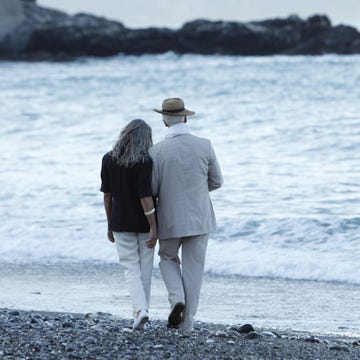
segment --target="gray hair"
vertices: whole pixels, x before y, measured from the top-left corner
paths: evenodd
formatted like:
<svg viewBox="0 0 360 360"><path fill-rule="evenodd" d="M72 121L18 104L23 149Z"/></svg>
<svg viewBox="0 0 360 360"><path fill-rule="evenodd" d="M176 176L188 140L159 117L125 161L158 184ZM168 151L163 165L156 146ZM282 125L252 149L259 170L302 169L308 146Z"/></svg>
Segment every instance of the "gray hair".
<svg viewBox="0 0 360 360"><path fill-rule="evenodd" d="M163 114L162 117L162 119L167 126L170 127L176 124L183 123L185 118L185 116L183 115L167 115Z"/></svg>
<svg viewBox="0 0 360 360"><path fill-rule="evenodd" d="M148 151L152 144L152 131L150 126L143 120L139 119L135 119L126 125L121 132L111 152L112 157L115 158L117 163L122 166L129 167L145 160L149 155Z"/></svg>

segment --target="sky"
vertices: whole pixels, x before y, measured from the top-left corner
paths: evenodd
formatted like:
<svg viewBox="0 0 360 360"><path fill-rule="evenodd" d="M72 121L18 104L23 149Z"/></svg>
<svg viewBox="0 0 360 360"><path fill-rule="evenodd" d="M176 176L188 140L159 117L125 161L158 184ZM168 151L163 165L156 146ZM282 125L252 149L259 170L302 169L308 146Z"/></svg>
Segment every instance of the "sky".
<svg viewBox="0 0 360 360"><path fill-rule="evenodd" d="M328 15L335 25L342 23L355 26L360 30L360 0L183 0L179 1L169 0L55 0L37 0L39 5L58 9L73 14L79 12L86 12L116 20L121 22L126 26L132 28L146 27L150 26L179 28L184 22L200 18L214 20L227 20L244 21L259 20L276 17L286 17L293 14L298 14L303 19L316 13Z"/></svg>

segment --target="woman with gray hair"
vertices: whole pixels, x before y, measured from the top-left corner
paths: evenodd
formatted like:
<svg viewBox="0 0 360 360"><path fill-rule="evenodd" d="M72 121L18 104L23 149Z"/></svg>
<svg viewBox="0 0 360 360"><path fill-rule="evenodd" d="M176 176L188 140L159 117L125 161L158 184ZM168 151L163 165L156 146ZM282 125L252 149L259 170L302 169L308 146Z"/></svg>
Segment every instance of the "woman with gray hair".
<svg viewBox="0 0 360 360"><path fill-rule="evenodd" d="M153 163L148 151L152 144L152 134L150 126L140 118L132 121L121 131L119 138L111 151L104 155L102 160L101 177L101 190L104 194L104 205L108 223L108 240L115 243L121 265L124 266L125 280L133 302L134 316L133 329L142 329L149 318L150 289L155 245L157 241L157 228L154 203L152 198L151 179Z"/></svg>

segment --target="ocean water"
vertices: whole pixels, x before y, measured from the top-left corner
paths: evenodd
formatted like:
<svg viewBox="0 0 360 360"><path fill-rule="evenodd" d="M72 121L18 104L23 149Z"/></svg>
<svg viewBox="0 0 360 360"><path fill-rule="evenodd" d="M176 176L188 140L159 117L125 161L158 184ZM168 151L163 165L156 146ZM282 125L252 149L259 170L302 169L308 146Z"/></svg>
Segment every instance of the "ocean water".
<svg viewBox="0 0 360 360"><path fill-rule="evenodd" d="M108 59L84 59L67 63L50 63L0 62L0 261L21 263L42 262L73 262L94 261L102 263L116 263L117 258L112 245L106 241L106 229L99 175L102 155L111 148L122 127L131 119L142 118L152 126L155 141L160 141L165 132L160 116L151 110L167 97L178 96L184 98L187 107L196 111L197 115L188 120L192 133L211 138L222 168L225 180L223 188L211 194L219 229L211 235L207 260L206 271L213 274L342 282L360 285L360 56L288 57L238 57L165 54L139 57L119 56Z"/></svg>

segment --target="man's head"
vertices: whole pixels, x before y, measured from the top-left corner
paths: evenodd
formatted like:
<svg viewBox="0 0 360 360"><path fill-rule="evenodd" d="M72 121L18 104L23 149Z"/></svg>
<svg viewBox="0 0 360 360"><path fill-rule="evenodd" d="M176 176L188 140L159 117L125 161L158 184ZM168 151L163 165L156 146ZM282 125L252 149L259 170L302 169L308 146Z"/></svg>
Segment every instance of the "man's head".
<svg viewBox="0 0 360 360"><path fill-rule="evenodd" d="M162 110L156 109L153 110L163 115L163 120L165 125L169 127L176 124L186 122L187 116L191 116L195 114L195 112L185 108L184 101L180 98L170 98L164 100L162 104Z"/></svg>

